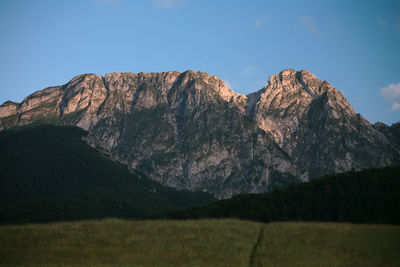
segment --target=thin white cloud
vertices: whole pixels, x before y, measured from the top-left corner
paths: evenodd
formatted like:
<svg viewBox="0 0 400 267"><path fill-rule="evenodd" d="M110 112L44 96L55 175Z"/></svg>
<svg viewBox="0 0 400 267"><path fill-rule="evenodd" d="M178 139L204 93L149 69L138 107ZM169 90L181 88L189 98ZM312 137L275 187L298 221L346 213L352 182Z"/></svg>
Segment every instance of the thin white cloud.
<svg viewBox="0 0 400 267"><path fill-rule="evenodd" d="M391 111L393 112L397 110L400 110L400 104L398 102L394 102L396 103L393 103Z"/></svg>
<svg viewBox="0 0 400 267"><path fill-rule="evenodd" d="M252 66L248 66L244 68L241 72L241 74L248 74L253 73L256 69L255 67L251 65Z"/></svg>
<svg viewBox="0 0 400 267"><path fill-rule="evenodd" d="M378 17L377 22L382 28L386 28L388 26L388 22L385 20L381 18L379 18Z"/></svg>
<svg viewBox="0 0 400 267"><path fill-rule="evenodd" d="M312 18L313 17L307 16L302 16L300 19L299 23L304 27L312 34L316 35L321 34L321 33L316 24Z"/></svg>
<svg viewBox="0 0 400 267"><path fill-rule="evenodd" d="M394 25L395 31L396 33L400 33L400 16L396 16L395 18Z"/></svg>
<svg viewBox="0 0 400 267"><path fill-rule="evenodd" d="M168 8L170 9L175 7L183 3L184 3L185 0L157 0L155 6L158 8Z"/></svg>
<svg viewBox="0 0 400 267"><path fill-rule="evenodd" d="M253 26L256 28L261 27L263 24L263 20L259 18L257 18Z"/></svg>
<svg viewBox="0 0 400 267"><path fill-rule="evenodd" d="M107 3L114 4L119 3L123 0L96 0L96 2L101 3Z"/></svg>
<svg viewBox="0 0 400 267"><path fill-rule="evenodd" d="M331 27L337 32L340 32L341 30L341 28L339 22L338 23L337 19L332 19L330 22Z"/></svg>
<svg viewBox="0 0 400 267"><path fill-rule="evenodd" d="M381 88L380 93L381 91L381 96L385 99L390 102L394 102L400 99L400 82L396 84L390 84L387 86L383 88Z"/></svg>
<svg viewBox="0 0 400 267"><path fill-rule="evenodd" d="M396 15L393 19L389 20L386 20L381 18L377 18L377 24L379 24L380 25L382 29L388 29L388 28L394 31L395 34L399 34L400 32L400 16Z"/></svg>
<svg viewBox="0 0 400 267"><path fill-rule="evenodd" d="M365 99L365 95L364 94L360 94L359 96L358 94L357 100L364 100Z"/></svg>
<svg viewBox="0 0 400 267"><path fill-rule="evenodd" d="M263 26L264 22L266 21L268 17L267 16L264 16L256 18L254 23L253 26L254 28L258 28L262 26Z"/></svg>

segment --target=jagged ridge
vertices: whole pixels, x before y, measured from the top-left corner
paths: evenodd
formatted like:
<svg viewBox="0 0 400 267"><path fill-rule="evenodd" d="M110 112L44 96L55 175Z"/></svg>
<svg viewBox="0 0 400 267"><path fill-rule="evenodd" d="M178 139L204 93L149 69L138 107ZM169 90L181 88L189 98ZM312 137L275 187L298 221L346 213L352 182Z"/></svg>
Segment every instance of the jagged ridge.
<svg viewBox="0 0 400 267"><path fill-rule="evenodd" d="M244 192L260 192L294 182L304 181L329 173L399 164L400 146L395 138L373 126L353 109L341 93L325 81L321 81L308 71L288 69L270 77L266 86L257 92L247 96L233 92L218 77L195 71L156 73L111 73L103 77L92 73L75 77L66 85L48 88L26 97L21 104L7 102L0 106L0 129L28 123L36 120L62 125L76 125L90 132L87 142L111 154L113 158L168 186L208 191L222 198Z"/></svg>

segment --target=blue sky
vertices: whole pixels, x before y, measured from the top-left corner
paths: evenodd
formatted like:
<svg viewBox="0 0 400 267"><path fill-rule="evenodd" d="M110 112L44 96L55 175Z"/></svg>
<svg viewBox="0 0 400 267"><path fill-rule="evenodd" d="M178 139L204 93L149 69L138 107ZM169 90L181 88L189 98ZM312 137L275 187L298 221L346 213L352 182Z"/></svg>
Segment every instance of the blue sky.
<svg viewBox="0 0 400 267"><path fill-rule="evenodd" d="M216 75L229 83L236 92L247 94L255 91L264 86L270 76L286 68L307 69L323 80L327 80L345 95L354 108L371 122L382 121L389 124L400 120L400 0L326 1L188 0L146 0L141 1L115 0L48 0L0 0L0 103L10 100L19 102L30 93L54 85L64 84L78 74L87 73L105 74L111 72L149 72L199 70Z"/></svg>

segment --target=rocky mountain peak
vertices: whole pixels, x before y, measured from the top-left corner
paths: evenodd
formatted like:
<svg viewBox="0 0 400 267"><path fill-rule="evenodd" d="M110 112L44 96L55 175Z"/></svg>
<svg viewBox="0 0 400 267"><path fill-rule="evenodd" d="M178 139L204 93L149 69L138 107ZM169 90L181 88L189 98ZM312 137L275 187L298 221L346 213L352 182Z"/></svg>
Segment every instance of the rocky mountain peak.
<svg viewBox="0 0 400 267"><path fill-rule="evenodd" d="M306 70L297 71L293 69L285 69L279 73L269 77L267 85L264 89L268 88L281 91L285 94L293 94L297 93L302 97L301 91L303 91L313 98L314 98L320 95L325 91L326 87L321 87L322 81L318 79L315 75L310 72ZM329 84L324 84L327 86Z"/></svg>
<svg viewBox="0 0 400 267"><path fill-rule="evenodd" d="M61 125L75 125L89 131L88 142L129 167L144 173L155 180L171 187L210 191L220 198L243 192L261 192L286 184L315 178L328 173L396 164L400 164L399 124L388 126L372 125L355 111L342 94L326 81L322 81L308 71L287 69L269 77L267 85L257 92L246 96L235 92L226 85L224 81L216 76L197 71L150 73L109 73L103 77L95 74L78 75L65 85L46 88L29 95L20 103L7 102L0 106L0 130L37 121Z"/></svg>
<svg viewBox="0 0 400 267"><path fill-rule="evenodd" d="M306 70L298 71L291 69L286 69L277 74L271 76L266 86L255 95L248 95L249 99L254 99L248 113L262 130L271 135L274 141L297 162L308 165L312 178L323 174L318 169L321 165L317 168L312 167L309 162L316 162L311 154L306 156L303 152L312 153L321 149L320 155L334 151L338 157L345 155L343 159L337 159L324 166L328 169L339 169L343 171L358 167L361 160L360 154L345 151L364 150L361 143L366 142L372 144L380 143L384 147L390 145L393 134L387 133L385 137L379 132L364 118L360 114L356 114L352 106L348 102L341 92L334 88L329 82L320 80L314 75ZM385 160L376 158L381 166L389 163ZM375 157L369 152L365 151L370 159ZM323 142L325 148L320 147ZM369 161L372 165L377 163ZM395 154L400 152L393 152L396 148L391 153ZM360 139L365 140L360 143Z"/></svg>
<svg viewBox="0 0 400 267"><path fill-rule="evenodd" d="M266 132L272 134L274 140L279 146L283 147L287 144L291 134L300 127L300 122L307 112L310 106L316 99L321 97L324 93L328 91L331 86L321 81L313 74L306 70L297 71L293 69L286 69L277 74L270 76L267 85L263 88L255 95L249 96L249 100L248 114L254 118L260 128Z"/></svg>
<svg viewBox="0 0 400 267"><path fill-rule="evenodd" d="M5 103L0 106L0 118L7 117L11 116L17 113L17 110L19 106L19 103L14 102L10 101L6 101Z"/></svg>
<svg viewBox="0 0 400 267"><path fill-rule="evenodd" d="M19 104L19 103L8 100L1 105L2 106L18 106Z"/></svg>

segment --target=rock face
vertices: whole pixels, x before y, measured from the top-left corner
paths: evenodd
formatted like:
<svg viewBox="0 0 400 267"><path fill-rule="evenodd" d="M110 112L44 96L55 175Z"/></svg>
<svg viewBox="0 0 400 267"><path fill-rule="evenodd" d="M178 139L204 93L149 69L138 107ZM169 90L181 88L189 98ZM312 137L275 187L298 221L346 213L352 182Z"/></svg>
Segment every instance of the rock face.
<svg viewBox="0 0 400 267"><path fill-rule="evenodd" d="M79 75L65 85L44 89L25 98L21 104L8 101L0 107L0 129L37 121L65 125L75 125L89 131L88 143L108 153L115 159L161 183L172 187L208 191L221 198L244 192L262 192L294 182L305 181L325 174L350 170L400 164L400 147L397 131L372 125L354 110L341 93L325 81L321 81L309 72L288 69L270 77L266 86L259 91L247 96L235 93L218 77L195 71L156 73L111 73L104 77L92 74Z"/></svg>
<svg viewBox="0 0 400 267"><path fill-rule="evenodd" d="M312 178L319 177L329 172L341 172L353 169L360 169L368 167L387 166L399 161L399 146L384 135L359 114L355 113L353 108L339 91L334 88L326 81L321 81L308 71L303 70L299 72L288 69L278 74L271 76L266 86L258 92L249 97L256 99L248 109L248 115L253 118L257 125L265 131L271 133L274 140L289 155L296 165L306 170Z"/></svg>

